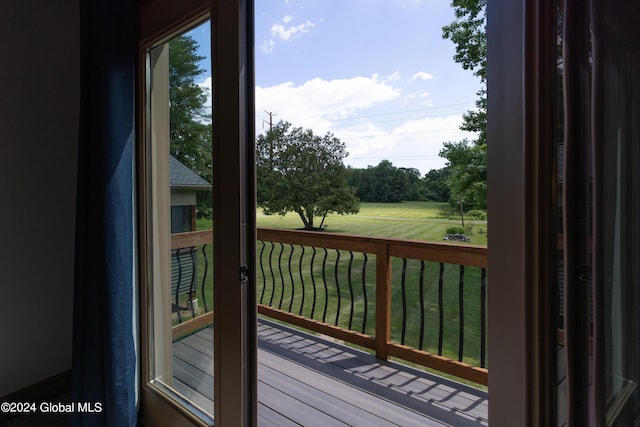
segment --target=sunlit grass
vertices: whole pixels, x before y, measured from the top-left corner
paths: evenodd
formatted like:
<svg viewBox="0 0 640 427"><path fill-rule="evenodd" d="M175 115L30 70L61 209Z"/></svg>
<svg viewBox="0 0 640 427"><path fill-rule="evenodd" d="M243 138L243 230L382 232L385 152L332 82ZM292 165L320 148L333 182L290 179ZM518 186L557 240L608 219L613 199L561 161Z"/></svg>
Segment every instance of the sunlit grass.
<svg viewBox="0 0 640 427"><path fill-rule="evenodd" d="M368 216L388 218L419 219L448 218L451 214L451 208L447 203L433 202L406 201L399 203L361 203L360 211L357 216Z"/></svg>
<svg viewBox="0 0 640 427"><path fill-rule="evenodd" d="M404 202L400 203L361 203L360 213L353 215L330 214L324 222L325 232L376 237L383 237L431 241L442 241L448 227L460 225L459 219L448 219L444 217L451 214L450 206L446 203L434 202ZM276 215L264 215L259 208L256 214L257 226L261 228L294 229L299 229L304 225L296 213L289 213L284 216ZM471 225L471 244L487 245L487 230L486 221L465 221L465 225ZM197 219L197 230L208 229L212 228L212 220Z"/></svg>
<svg viewBox="0 0 640 427"><path fill-rule="evenodd" d="M431 202L403 202L401 203L361 203L360 213L353 215L344 215L332 214L327 217L324 224L325 232L367 236L397 238L430 241L442 241L448 227L460 225L460 221L456 219L449 219L443 218L450 213L450 207L447 203ZM259 208L257 214L257 226L265 228L290 229L300 229L303 225L298 215L294 213L289 213L284 216L276 215L264 215ZM486 221L465 221L465 225L472 225L471 244L487 245Z"/></svg>

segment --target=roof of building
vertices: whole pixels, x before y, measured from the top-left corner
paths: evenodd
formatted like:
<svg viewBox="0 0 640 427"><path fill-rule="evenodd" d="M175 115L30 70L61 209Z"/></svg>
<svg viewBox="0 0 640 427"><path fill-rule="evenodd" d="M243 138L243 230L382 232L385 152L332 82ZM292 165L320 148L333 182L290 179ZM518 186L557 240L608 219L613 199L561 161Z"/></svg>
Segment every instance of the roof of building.
<svg viewBox="0 0 640 427"><path fill-rule="evenodd" d="M204 179L175 158L170 155L170 182L171 188L178 188L202 190L209 189L213 186Z"/></svg>

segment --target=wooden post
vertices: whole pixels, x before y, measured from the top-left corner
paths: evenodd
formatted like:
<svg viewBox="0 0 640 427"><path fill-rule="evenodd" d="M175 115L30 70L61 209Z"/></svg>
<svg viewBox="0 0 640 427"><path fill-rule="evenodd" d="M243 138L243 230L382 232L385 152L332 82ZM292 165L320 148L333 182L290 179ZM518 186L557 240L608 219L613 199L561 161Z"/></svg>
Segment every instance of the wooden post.
<svg viewBox="0 0 640 427"><path fill-rule="evenodd" d="M376 334L375 339L376 355L377 359L388 360L388 344L390 340L391 318L391 265L389 253L389 248L387 244L379 243L376 249Z"/></svg>

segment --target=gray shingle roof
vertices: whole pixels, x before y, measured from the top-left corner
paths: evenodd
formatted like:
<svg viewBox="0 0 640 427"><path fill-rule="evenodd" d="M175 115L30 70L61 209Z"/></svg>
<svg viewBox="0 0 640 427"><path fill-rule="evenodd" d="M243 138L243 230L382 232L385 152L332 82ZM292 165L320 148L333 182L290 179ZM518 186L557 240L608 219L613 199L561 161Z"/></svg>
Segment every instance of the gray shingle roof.
<svg viewBox="0 0 640 427"><path fill-rule="evenodd" d="M183 188L198 189L202 190L212 188L211 184L183 164L172 156L170 156L170 184L172 188Z"/></svg>

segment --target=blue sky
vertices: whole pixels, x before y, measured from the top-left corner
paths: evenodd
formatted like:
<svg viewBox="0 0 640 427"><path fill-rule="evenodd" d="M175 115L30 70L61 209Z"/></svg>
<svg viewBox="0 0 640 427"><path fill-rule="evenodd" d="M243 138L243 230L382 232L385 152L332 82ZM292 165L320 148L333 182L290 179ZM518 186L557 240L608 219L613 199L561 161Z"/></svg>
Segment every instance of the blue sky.
<svg viewBox="0 0 640 427"><path fill-rule="evenodd" d="M452 41L442 39L441 28L454 20L453 11L448 0L255 0L256 134L264 132L269 128L263 121L268 121L267 111L274 113L274 122L285 119L294 125L312 129L316 134L332 133L346 143L349 156L344 160L347 165L364 168L388 158L396 167L414 167L424 173L444 166L444 160L437 155L443 143L473 136L459 130L462 112L474 107L479 80L452 60L455 50ZM206 30L196 30L196 38L205 52L208 48Z"/></svg>

